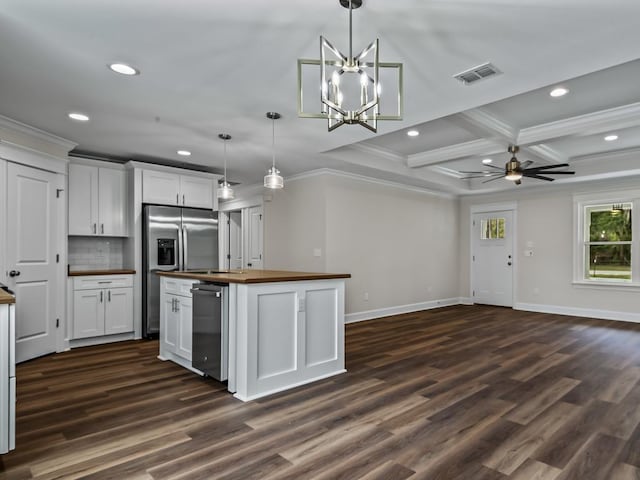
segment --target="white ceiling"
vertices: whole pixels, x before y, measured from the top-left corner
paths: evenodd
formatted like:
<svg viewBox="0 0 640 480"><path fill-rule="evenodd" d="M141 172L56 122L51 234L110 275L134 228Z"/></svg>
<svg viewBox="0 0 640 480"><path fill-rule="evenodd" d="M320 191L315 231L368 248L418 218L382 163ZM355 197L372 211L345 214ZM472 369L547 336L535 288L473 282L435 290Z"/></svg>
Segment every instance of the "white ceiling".
<svg viewBox="0 0 640 480"><path fill-rule="evenodd" d="M404 62L405 120L381 122L377 135L357 126L344 126L329 134L324 121L296 117L296 59L319 57L319 35L324 35L343 51L347 49L347 11L335 0L240 0L233 2L214 0L3 0L0 10L0 114L79 143L78 150L108 157L166 162L184 162L175 152L181 148L194 152L187 162L221 172L223 146L217 135L223 131L234 136L228 145L229 179L246 184L259 183L271 161L271 121L264 116L267 111L279 111L284 117L276 123L276 161L285 177L324 167L455 193L470 193L515 187L509 182L498 181L487 184L462 179L457 170L482 170L481 159L490 156L498 166L507 161L507 144L518 142L523 148L519 158L541 164L569 161L577 176L559 179L557 183L640 172L636 153L640 151L640 62L638 58L640 2L633 0L368 0L354 14L354 50L361 49L376 37L380 39L380 61ZM491 60L504 74L465 87L451 75ZM117 60L139 67L141 75L128 78L114 74L105 65ZM92 120L84 125L65 118L69 111L87 112ZM571 90L565 98L549 98L550 87L562 84ZM603 135L615 131L621 138L616 142L603 142ZM408 128L417 128L422 134L414 139L406 136ZM525 178L522 188L541 182Z"/></svg>

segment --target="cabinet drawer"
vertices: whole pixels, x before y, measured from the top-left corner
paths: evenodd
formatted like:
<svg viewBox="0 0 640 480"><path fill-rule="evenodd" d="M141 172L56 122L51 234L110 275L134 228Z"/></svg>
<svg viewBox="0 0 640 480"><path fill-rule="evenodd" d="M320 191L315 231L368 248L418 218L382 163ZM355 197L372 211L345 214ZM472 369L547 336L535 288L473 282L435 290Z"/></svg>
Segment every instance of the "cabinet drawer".
<svg viewBox="0 0 640 480"><path fill-rule="evenodd" d="M163 277L164 292L170 294L178 295L187 297L191 298L192 296L190 291L194 283L197 283L197 280L189 279L179 279L168 277Z"/></svg>
<svg viewBox="0 0 640 480"><path fill-rule="evenodd" d="M73 285L74 290L97 289L106 288L133 287L133 275L105 275L103 276L97 276L75 277Z"/></svg>

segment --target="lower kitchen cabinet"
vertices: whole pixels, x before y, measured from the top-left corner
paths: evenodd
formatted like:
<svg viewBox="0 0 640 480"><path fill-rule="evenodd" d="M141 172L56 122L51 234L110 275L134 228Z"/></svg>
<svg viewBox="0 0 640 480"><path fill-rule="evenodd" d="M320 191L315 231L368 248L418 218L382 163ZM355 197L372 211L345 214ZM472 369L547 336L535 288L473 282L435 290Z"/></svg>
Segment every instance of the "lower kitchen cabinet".
<svg viewBox="0 0 640 480"><path fill-rule="evenodd" d="M73 305L73 339L78 339L133 332L133 279L131 274L121 276L95 276L79 277L74 280Z"/></svg>
<svg viewBox="0 0 640 480"><path fill-rule="evenodd" d="M170 360L197 373L202 373L191 367L192 353L192 321L193 313L191 288L195 280L186 280L162 277L161 284L160 333L160 351L159 357L164 360Z"/></svg>

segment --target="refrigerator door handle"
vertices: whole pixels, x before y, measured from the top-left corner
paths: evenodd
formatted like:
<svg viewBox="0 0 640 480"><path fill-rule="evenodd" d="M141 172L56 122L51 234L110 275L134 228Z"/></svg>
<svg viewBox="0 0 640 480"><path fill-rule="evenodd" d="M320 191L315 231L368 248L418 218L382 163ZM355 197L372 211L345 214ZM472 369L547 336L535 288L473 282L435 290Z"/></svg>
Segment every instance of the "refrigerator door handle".
<svg viewBox="0 0 640 480"><path fill-rule="evenodd" d="M184 259L184 270L188 270L188 234L187 227L183 227L182 229L183 241L183 250L182 248Z"/></svg>
<svg viewBox="0 0 640 480"><path fill-rule="evenodd" d="M183 257L183 242L182 227L178 227L178 248L177 255L178 271L180 271L184 270Z"/></svg>

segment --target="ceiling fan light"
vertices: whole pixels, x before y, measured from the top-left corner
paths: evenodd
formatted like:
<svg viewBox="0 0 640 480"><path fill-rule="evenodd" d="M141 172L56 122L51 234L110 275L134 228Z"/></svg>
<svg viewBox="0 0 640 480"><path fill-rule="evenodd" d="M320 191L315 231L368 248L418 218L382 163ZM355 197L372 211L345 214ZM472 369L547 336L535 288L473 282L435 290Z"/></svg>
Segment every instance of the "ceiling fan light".
<svg viewBox="0 0 640 480"><path fill-rule="evenodd" d="M519 180L523 177L522 173L521 173L517 171L508 171L505 176L504 178L508 180L515 181Z"/></svg>

